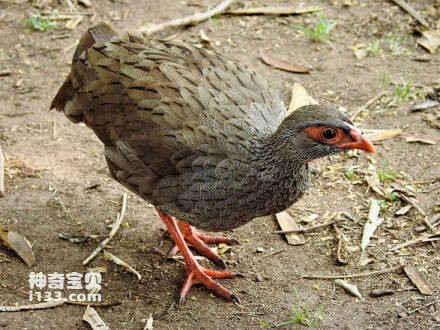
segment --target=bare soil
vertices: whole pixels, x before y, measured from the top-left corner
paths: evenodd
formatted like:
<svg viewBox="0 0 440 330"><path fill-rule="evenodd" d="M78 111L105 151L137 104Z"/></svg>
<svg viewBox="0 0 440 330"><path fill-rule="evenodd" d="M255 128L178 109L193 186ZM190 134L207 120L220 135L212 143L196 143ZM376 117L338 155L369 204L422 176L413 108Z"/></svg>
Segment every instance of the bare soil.
<svg viewBox="0 0 440 330"><path fill-rule="evenodd" d="M240 239L243 245L234 247L224 255L231 270L244 273L246 278L221 282L242 298L242 303L237 305L212 296L204 287L193 287L186 304L179 309L173 306L185 274L182 264L165 258L172 243L164 234L164 227L151 206L129 193L127 214L123 225L109 246L109 251L137 269L143 277L141 281L100 255L91 262L90 267L105 266L109 270L103 276L102 301L119 300L122 305L96 310L112 329L143 329L146 320L151 313L156 329L257 329L295 319L294 311L302 308L305 319L310 319L313 326L325 329L440 329L440 303L406 315L400 304L409 311L439 299L440 255L438 242L416 245L394 252L390 248L420 235L413 230L422 224L422 217L414 209L400 217L393 215L404 203L398 199L389 203L388 209L380 212L385 221L376 233L368 250L373 262L363 268L358 265L360 251L348 253L348 265L339 265L335 257L337 245L334 229L330 226L306 233L306 245L289 246L283 236L271 233L279 227L273 217L259 218L242 227L223 234ZM217 1L187 1L161 0L117 1L95 0L90 8L79 7L79 11L89 13L74 30L30 31L25 23L28 13L36 9L27 1L1 0L0 5L0 72L9 71L10 75L0 77L0 143L6 156L6 193L0 200L0 223L21 233L34 243L35 263L30 269L10 250L0 242L0 305L29 305L28 298L9 287L29 291L29 272L88 272L82 262L98 244L96 240L77 245L59 238L58 233L106 235L120 207L121 196L125 189L108 177L102 145L86 126L72 124L60 113L49 112L49 104L67 74L75 42L92 21L106 20L119 29L134 29L151 22L158 23L206 9ZM391 1L313 1L317 5L325 7L325 16L336 21L331 43L316 43L303 36L288 24L312 26L318 21L317 13L294 16L222 16L190 28L165 32L162 36L174 34L174 39L198 43L200 29L204 30L218 51L240 60L264 75L283 96L288 105L292 83L299 82L320 102L343 107L350 113L382 91L384 77L412 82L415 99L405 100L394 107L386 107L386 97L375 103L357 121L360 127L378 129L400 128L406 133L438 138L440 132L422 119L425 113L439 111L439 107L421 112L410 112L412 105L419 102L440 77L440 58L417 46L416 21ZM378 153L370 158L364 154L336 156L314 162L313 186L302 200L287 211L300 222L313 214L320 215L312 224L321 223L326 212L348 212L356 218L341 228L352 247L359 246L367 214L370 197L381 198L369 189L363 179L366 171L396 172L398 177L383 184L387 188L392 183L415 187L420 205L430 218L439 211L440 146L405 142L404 137L377 143ZM53 309L0 314L0 329L89 329L81 319L86 307L64 305ZM301 275L312 273L330 274L355 273L387 268L400 262L414 263L435 292L433 296L422 296L402 272L352 279L366 299L361 301L335 285L333 281L302 279ZM314 68L309 74L293 74L266 66L259 58L259 48L274 57ZM439 21L439 1L408 1L431 22ZM371 44L380 41L378 52L357 60L350 47L360 43ZM248 5L291 5L297 1L242 1ZM393 295L373 298L368 295L374 289L388 289L396 291ZM43 10L67 11L67 7L47 0ZM351 168L360 180L350 180L343 174ZM288 329L302 327L298 322L280 327ZM389 98L395 94L391 86ZM216 268L205 261L207 267Z"/></svg>

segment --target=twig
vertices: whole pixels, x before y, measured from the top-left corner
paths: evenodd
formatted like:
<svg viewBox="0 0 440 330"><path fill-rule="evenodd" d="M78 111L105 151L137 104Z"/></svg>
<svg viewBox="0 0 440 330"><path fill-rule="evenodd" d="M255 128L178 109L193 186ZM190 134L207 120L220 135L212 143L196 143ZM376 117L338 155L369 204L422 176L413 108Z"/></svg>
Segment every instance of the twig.
<svg viewBox="0 0 440 330"><path fill-rule="evenodd" d="M122 199L122 204L120 213L118 213L117 218L110 232L108 237L103 240L98 246L90 255L90 256L83 261L83 265L85 265L95 257L108 243L116 233L121 224L125 214L126 209L127 195L125 192Z"/></svg>
<svg viewBox="0 0 440 330"><path fill-rule="evenodd" d="M387 273L394 272L399 270L401 271L402 270L402 266L398 265L400 266L396 266L389 268L381 270L374 271L362 273L352 274L329 275L312 274L310 275L303 275L302 278L313 279L333 279L346 278L350 278L365 277L375 275L379 275Z"/></svg>
<svg viewBox="0 0 440 330"><path fill-rule="evenodd" d="M343 259L342 253L344 245L344 242L348 242L348 240L346 236L343 233L337 226L336 224L333 224L333 228L334 228L336 235L337 240L338 238L337 255L337 261L341 264L347 264L348 262L344 257Z"/></svg>
<svg viewBox="0 0 440 330"><path fill-rule="evenodd" d="M382 91L369 100L363 105L354 111L350 118L351 122L352 121L361 113L367 109L375 102L387 94L389 92L386 90L384 91Z"/></svg>
<svg viewBox="0 0 440 330"><path fill-rule="evenodd" d="M4 161L5 163L4 157L1 146L0 147L0 197L3 197L4 195Z"/></svg>
<svg viewBox="0 0 440 330"><path fill-rule="evenodd" d="M10 71L0 71L0 77L6 77L11 75L13 73Z"/></svg>
<svg viewBox="0 0 440 330"><path fill-rule="evenodd" d="M56 126L56 119L53 119L52 124L52 140L54 140L55 142L57 133Z"/></svg>
<svg viewBox="0 0 440 330"><path fill-rule="evenodd" d="M235 0L226 0L205 12L199 13L181 18L176 19L166 22L152 26L145 27L140 29L140 32L149 35L162 31L168 28L175 27L193 25L206 20L225 11Z"/></svg>
<svg viewBox="0 0 440 330"><path fill-rule="evenodd" d="M111 307L120 305L123 303L120 301L116 301L112 300L114 301L102 302L101 303L95 302L89 302L71 301L67 301L64 303L71 305L85 306L98 307Z"/></svg>
<svg viewBox="0 0 440 330"><path fill-rule="evenodd" d="M422 218L426 226L432 231L434 230L434 229L427 216L423 209L419 206L415 199L411 197L408 197L404 194L400 194L400 197L413 206L422 216Z"/></svg>
<svg viewBox="0 0 440 330"><path fill-rule="evenodd" d="M409 246L421 243L425 243L430 242L440 241L440 237L431 237L433 236L426 238L422 238L414 239L398 245L391 249L390 251L392 252Z"/></svg>
<svg viewBox="0 0 440 330"><path fill-rule="evenodd" d="M296 6L267 6L265 7L259 7L243 8L227 10L225 14L232 15L285 15L302 14L321 11L326 9L322 7L312 6L303 8Z"/></svg>
<svg viewBox="0 0 440 330"><path fill-rule="evenodd" d="M285 249L287 248L281 248L283 249L276 250L269 253L263 255L262 258L268 257L274 255L281 253L287 250Z"/></svg>
<svg viewBox="0 0 440 330"><path fill-rule="evenodd" d="M424 17L423 17L410 5L403 0L393 0L394 4L395 3L408 13L414 18L421 24L427 28L429 28L429 24Z"/></svg>
<svg viewBox="0 0 440 330"><path fill-rule="evenodd" d="M302 233L311 231L316 229L319 228L327 226L332 225L342 220L343 219L337 218L339 219L332 220L325 223L324 223L309 227L296 229L294 230L287 230L285 231L281 230L273 231L273 234L279 234L298 233Z"/></svg>
<svg viewBox="0 0 440 330"><path fill-rule="evenodd" d="M408 314L412 314L424 308L429 307L432 305L436 304L440 302L440 299L436 299L438 300L435 300L419 307L409 311L407 311Z"/></svg>
<svg viewBox="0 0 440 330"><path fill-rule="evenodd" d="M0 306L0 312L16 312L29 310L48 309L56 307L64 304L65 303L64 299L59 301L49 301L35 304L19 306Z"/></svg>

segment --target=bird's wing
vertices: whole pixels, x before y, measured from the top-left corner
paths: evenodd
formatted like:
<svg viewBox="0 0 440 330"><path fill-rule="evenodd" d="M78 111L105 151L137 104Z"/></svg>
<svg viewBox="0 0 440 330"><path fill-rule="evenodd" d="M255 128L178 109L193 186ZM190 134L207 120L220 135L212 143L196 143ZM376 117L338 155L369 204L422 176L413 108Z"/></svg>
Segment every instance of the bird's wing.
<svg viewBox="0 0 440 330"><path fill-rule="evenodd" d="M73 59L72 71L51 105L63 111L74 121L83 121L92 129L108 148L121 152L125 147L147 167L160 177L181 172L201 155L213 155L203 160L213 167L227 158L245 159L249 157L250 146L257 140L274 132L286 114L283 102L271 89L265 80L244 65L231 60L212 51L178 43L145 39L128 34L118 36L104 22L90 29L81 40Z"/></svg>

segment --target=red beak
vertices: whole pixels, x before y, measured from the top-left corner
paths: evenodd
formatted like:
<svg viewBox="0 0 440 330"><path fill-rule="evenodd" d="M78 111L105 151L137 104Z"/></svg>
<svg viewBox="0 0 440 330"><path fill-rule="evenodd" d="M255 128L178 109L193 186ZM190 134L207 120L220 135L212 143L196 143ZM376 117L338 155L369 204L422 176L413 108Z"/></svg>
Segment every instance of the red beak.
<svg viewBox="0 0 440 330"><path fill-rule="evenodd" d="M350 138L354 141L346 143L345 143L338 146L340 148L358 149L361 150L371 153L376 153L376 151L371 141L362 135L358 130L358 129L353 126L349 125L351 129L349 133Z"/></svg>

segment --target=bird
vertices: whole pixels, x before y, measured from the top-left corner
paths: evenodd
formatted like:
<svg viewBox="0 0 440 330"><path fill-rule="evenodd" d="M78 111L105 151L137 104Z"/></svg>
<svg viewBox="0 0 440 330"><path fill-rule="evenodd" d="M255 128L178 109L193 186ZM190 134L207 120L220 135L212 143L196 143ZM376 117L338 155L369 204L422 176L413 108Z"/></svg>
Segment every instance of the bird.
<svg viewBox="0 0 440 330"><path fill-rule="evenodd" d="M282 99L263 77L245 65L212 50L180 42L146 38L136 33L123 32L117 33L104 21L88 28L81 38L74 53L70 72L52 102L51 108L62 112L74 123L84 122L104 144L104 154L111 176L121 184L154 206L175 244L170 253L180 252L184 259L186 277L178 296L178 305L183 304L192 284L201 284L218 295L230 301L240 303L239 297L215 280L241 277L243 274L226 271L226 264L208 245L217 243L240 244L236 239L219 236L210 236L198 230L223 231L241 226L257 217L271 215L284 210L300 199L310 184L310 162L322 157L353 149L374 153L374 146L343 113L330 106L306 105L288 114ZM222 270L207 269L199 264L189 247L190 246L219 266Z"/></svg>

